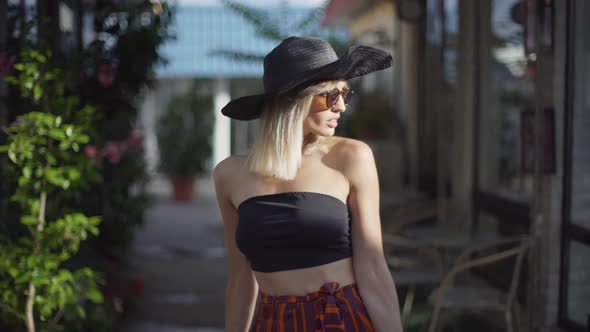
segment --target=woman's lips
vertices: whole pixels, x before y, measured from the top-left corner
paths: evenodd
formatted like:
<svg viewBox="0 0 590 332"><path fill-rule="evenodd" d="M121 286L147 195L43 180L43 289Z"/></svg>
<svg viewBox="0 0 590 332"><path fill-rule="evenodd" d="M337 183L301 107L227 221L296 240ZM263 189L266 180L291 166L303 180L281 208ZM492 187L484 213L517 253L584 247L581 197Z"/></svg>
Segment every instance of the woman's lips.
<svg viewBox="0 0 590 332"><path fill-rule="evenodd" d="M333 128L337 127L338 121L339 120L334 119L332 120L327 121L327 125L331 128Z"/></svg>

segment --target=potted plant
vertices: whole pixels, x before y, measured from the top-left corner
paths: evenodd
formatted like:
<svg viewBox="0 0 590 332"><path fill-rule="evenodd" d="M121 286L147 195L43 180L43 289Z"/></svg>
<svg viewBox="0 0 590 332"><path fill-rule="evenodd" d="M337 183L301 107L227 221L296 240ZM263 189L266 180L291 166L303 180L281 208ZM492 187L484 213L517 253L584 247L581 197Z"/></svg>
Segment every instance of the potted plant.
<svg viewBox="0 0 590 332"><path fill-rule="evenodd" d="M192 201L197 176L205 171L206 164L212 153L212 140L214 120L213 105L213 96L200 85L196 85L183 94L173 96L168 103L163 113L159 118L156 128L159 153L159 162L158 167L160 171L171 179L174 190L174 200L179 201Z"/></svg>

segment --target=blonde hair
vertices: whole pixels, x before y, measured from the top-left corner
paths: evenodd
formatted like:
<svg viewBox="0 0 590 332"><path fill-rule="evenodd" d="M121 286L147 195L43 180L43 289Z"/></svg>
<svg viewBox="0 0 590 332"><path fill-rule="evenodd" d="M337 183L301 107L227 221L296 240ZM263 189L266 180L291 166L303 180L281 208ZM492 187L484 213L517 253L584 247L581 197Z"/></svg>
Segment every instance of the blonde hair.
<svg viewBox="0 0 590 332"><path fill-rule="evenodd" d="M313 98L316 94L335 87L338 81L327 81L304 88L293 97L278 96L271 100L265 105L260 117L260 121L255 142L248 155L247 166L250 171L262 175L287 180L294 179L301 164L302 156L310 153L323 144L325 138L314 134L304 147L303 124L309 113Z"/></svg>

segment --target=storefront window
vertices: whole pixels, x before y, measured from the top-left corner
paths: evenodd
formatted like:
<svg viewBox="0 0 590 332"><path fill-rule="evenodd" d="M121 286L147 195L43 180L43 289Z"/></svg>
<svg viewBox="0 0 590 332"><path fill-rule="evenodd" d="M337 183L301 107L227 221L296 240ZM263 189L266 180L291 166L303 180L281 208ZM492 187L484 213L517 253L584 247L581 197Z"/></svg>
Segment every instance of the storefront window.
<svg viewBox="0 0 590 332"><path fill-rule="evenodd" d="M427 0L426 40L425 47L425 68L424 91L429 98L422 99L423 107L422 120L420 124L420 148L423 152L421 163L421 173L423 177L431 177L429 185L444 190L450 178L450 154L443 152L451 150L451 136L448 131L453 127L453 116L455 109L455 105L457 70L457 52L458 24L458 0ZM438 182L434 185L435 176Z"/></svg>
<svg viewBox="0 0 590 332"><path fill-rule="evenodd" d="M421 189L431 192L435 192L437 185L437 176L439 157L443 153L439 153L442 147L437 145L439 138L437 122L438 115L442 110L440 99L442 95L443 69L443 60L442 55L444 36L444 22L442 12L443 0L427 0L427 17L425 23L424 59L423 68L424 73L423 82L424 95L429 97L420 100L420 104L418 128L418 132L419 167L420 181L419 185Z"/></svg>
<svg viewBox="0 0 590 332"><path fill-rule="evenodd" d="M590 230L590 149L588 145L590 139L590 41L586 33L590 28L590 20L588 20L588 14L590 11L590 4L586 1L578 1L578 7L576 11L579 16L576 19L576 31L585 31L577 36L575 42L575 65L576 71L574 91L573 128L573 143L572 152L573 156L572 169L572 208L571 222Z"/></svg>
<svg viewBox="0 0 590 332"><path fill-rule="evenodd" d="M454 91L454 84L456 83L457 75L457 52L458 24L459 26L458 17L459 13L458 8L458 0L444 0L444 31L445 33L443 46L444 44L444 77L447 84L448 88Z"/></svg>
<svg viewBox="0 0 590 332"><path fill-rule="evenodd" d="M532 190L532 173L523 166L522 123L523 113L534 108L534 81L531 76L533 71L527 64L523 42L523 26L515 20L515 14L519 0L491 0L491 31L482 33L481 38L484 38L481 49L484 53L481 68L484 73L480 82L481 95L479 113L478 133L479 143L478 149L479 167L479 189L512 200L524 202L530 201Z"/></svg>
<svg viewBox="0 0 590 332"><path fill-rule="evenodd" d="M586 331L590 326L590 288L588 284L590 277L590 150L588 144L590 137L590 42L586 33L590 27L590 2L583 0L569 1L568 18L572 35L568 39L568 50L571 54L568 65L567 77L569 89L566 90L567 100L566 135L568 143L565 150L566 162L564 188L566 188L565 199L565 211L569 212L563 222L563 231L565 242L565 250L562 259L561 283L563 292L560 301L560 315L563 323L567 323L567 330L576 331Z"/></svg>

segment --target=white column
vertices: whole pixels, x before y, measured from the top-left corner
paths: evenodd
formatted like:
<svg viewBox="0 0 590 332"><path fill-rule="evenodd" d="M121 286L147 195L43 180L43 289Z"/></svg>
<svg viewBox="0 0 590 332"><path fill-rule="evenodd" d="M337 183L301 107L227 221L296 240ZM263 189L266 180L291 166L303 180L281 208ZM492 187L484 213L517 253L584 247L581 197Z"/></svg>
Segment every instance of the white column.
<svg viewBox="0 0 590 332"><path fill-rule="evenodd" d="M226 105L230 101L229 86L229 82L226 78L218 77L214 83L214 98L215 120L213 145L212 168L231 154L231 119L225 116L221 112L222 107Z"/></svg>
<svg viewBox="0 0 590 332"><path fill-rule="evenodd" d="M144 156L146 163L147 172L151 176L156 173L159 157L158 152L156 132L155 127L156 119L158 115L157 108L156 92L159 81L156 81L156 87L153 89L146 89L142 106L140 110L140 116L141 122L144 132Z"/></svg>

